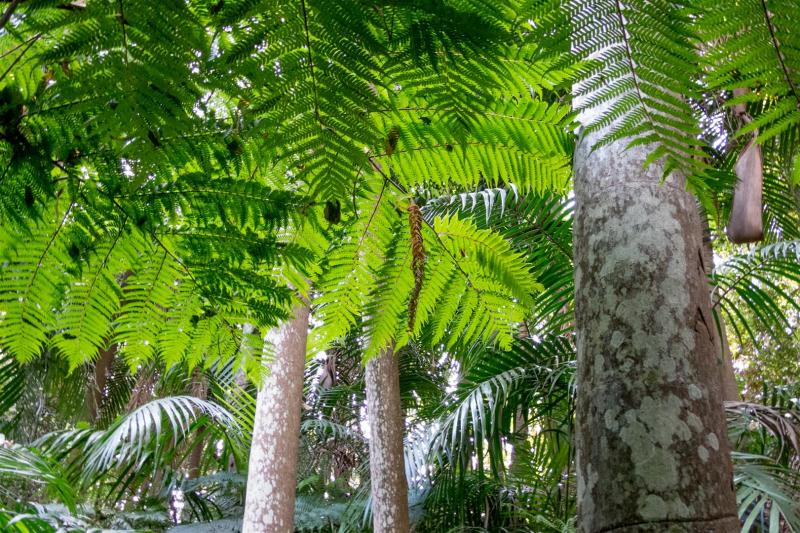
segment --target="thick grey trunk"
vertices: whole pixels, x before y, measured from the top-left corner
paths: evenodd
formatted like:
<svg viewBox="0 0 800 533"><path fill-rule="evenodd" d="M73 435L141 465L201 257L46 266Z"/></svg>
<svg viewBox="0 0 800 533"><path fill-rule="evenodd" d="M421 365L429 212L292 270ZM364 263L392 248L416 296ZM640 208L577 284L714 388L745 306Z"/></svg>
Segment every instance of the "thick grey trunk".
<svg viewBox="0 0 800 533"><path fill-rule="evenodd" d="M297 464L300 428L304 369L309 318L309 306L301 303L294 308L292 317L280 326L275 335L275 356L262 388L258 393L249 466L243 529L243 533L283 533L293 531Z"/></svg>
<svg viewBox="0 0 800 533"><path fill-rule="evenodd" d="M722 399L717 342L703 260L702 230L695 202L675 176L660 184L662 168L656 164L643 168L648 146L625 150L623 141L589 152L597 135L589 135L580 142L575 155L575 214L574 243L578 361L577 447L579 531L586 533L657 531L734 533L739 531Z"/></svg>
<svg viewBox="0 0 800 533"><path fill-rule="evenodd" d="M381 355L367 362L365 379L366 383L367 411L370 430L370 467L372 499L373 529L375 533L402 533L409 532L408 493L404 459L404 422L401 406L398 361L391 350L387 349Z"/></svg>

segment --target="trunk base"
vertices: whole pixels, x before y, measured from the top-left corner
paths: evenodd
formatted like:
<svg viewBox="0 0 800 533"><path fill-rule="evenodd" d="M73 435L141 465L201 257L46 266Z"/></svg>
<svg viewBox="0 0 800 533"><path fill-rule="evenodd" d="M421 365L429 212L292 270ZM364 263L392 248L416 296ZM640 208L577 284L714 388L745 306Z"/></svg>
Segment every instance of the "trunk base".
<svg viewBox="0 0 800 533"><path fill-rule="evenodd" d="M739 533L741 526L740 521L734 515L729 517L713 518L706 520L694 520L690 522L670 521L651 523L632 524L599 531L594 533L648 533L652 532L677 533Z"/></svg>

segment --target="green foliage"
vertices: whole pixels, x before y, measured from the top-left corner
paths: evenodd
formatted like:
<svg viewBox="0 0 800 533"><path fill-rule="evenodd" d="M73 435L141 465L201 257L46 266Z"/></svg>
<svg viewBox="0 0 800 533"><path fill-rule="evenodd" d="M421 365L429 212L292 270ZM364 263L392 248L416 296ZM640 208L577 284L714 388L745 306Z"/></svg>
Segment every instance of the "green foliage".
<svg viewBox="0 0 800 533"><path fill-rule="evenodd" d="M797 459L800 455L800 408L791 388L765 388L759 403L745 402L726 402L729 425L729 435L736 450L733 455L734 461L734 481L737 487L737 501L739 505L739 516L743 523L742 531L775 531L782 522L792 530L800 529L800 508L797 497L800 480L796 466Z"/></svg>
<svg viewBox="0 0 800 533"><path fill-rule="evenodd" d="M574 91L583 121L589 130L601 131L604 135L596 147L627 138L629 145L652 144L653 150L647 162L665 158L665 172L669 173L676 168L691 169L699 167L697 159L705 156L697 139L701 132L691 108L684 97L694 97L700 94L694 31L690 10L682 2L635 2L568 0L532 1L534 35L550 42L551 52L561 55L570 50L570 61L586 62Z"/></svg>
<svg viewBox="0 0 800 533"><path fill-rule="evenodd" d="M247 445L234 417L219 405L190 396L172 396L151 401L117 419L108 429L99 431L80 429L61 431L47 434L27 447L19 445L0 446L0 476L41 485L56 500L66 505L73 514L77 511L76 505L84 496L81 491L93 493L95 507L103 503L110 507L141 490L143 495L155 488L157 497L169 500L172 490L182 490L186 496L187 504L198 519L220 516L212 507L220 505L218 493L231 481L222 474L187 480L171 465L183 463L192 449L206 441L215 443L206 453L214 463L227 462L228 453L241 454ZM222 444L222 460L216 457L218 442ZM157 477L162 485L153 487L152 482Z"/></svg>
<svg viewBox="0 0 800 533"><path fill-rule="evenodd" d="M711 89L730 91L737 89L747 89L744 94L728 99L729 106L744 102L753 116L753 121L740 128L735 134L742 135L758 131L758 143L781 135L783 143L796 136L800 122L800 92L798 92L800 59L798 37L794 29L797 23L797 4L789 0L771 1L739 1L723 4L710 1L697 1L701 17L698 22L699 36L707 44L703 51L703 61L711 67L707 76L707 83Z"/></svg>
<svg viewBox="0 0 800 533"><path fill-rule="evenodd" d="M40 455L33 451L20 447L0 446L0 475L22 478L42 485L52 497L56 498L67 506L71 512L75 512L77 496L67 477L60 466L51 458Z"/></svg>
<svg viewBox="0 0 800 533"><path fill-rule="evenodd" d="M302 527L362 530L368 518L366 449L359 422L363 399L362 362L390 347L401 356L401 388L409 426L406 451L417 525L431 528L469 527L571 531L576 494L571 445L573 397L572 202L569 195L576 106L589 129L603 133L596 149L619 139L652 147L649 163L663 158L666 170L687 173L717 236L722 234L736 178L732 170L743 144L755 133L764 150L766 246L746 251L715 245L727 255L712 275L721 314L746 350L779 345L794 358L798 303L798 55L796 6L792 0L713 2L547 0L370 2L333 0L31 1L8 4L0 38L0 430L25 443L0 447L0 473L25 500L60 500L68 509L23 502L0 512L0 527L44 532L59 527L160 527L175 519L172 492L185 495L185 519L207 521L239 514L256 394L240 370L259 381L268 352L262 334L283 319L296 293L311 295L314 307L313 352L327 351L307 366L298 524ZM740 514L747 527L775 528L781 519L796 524L796 428L780 410L750 404L732 417ZM116 354L98 391L98 356L108 349ZM195 398L187 377L197 371L208 381L208 391ZM744 124L730 108L742 102L753 120ZM196 473L189 458L195 448L202 452ZM98 392L97 413L85 413ZM109 511L119 499L128 509Z"/></svg>
<svg viewBox="0 0 800 533"><path fill-rule="evenodd" d="M173 2L163 10L131 0L122 5L42 2L22 6L0 39L9 45L7 97L3 112L8 120L3 132L5 173L0 197L9 199L0 217L11 229L0 287L6 314L0 321L0 342L22 361L31 360L45 347L57 348L76 367L113 342L133 367L151 358L210 362L260 350L258 343L242 334L238 325L249 323L263 329L280 320L289 301L288 280L295 287L317 277L312 258L329 246L308 235L326 233L316 222L318 199L363 198L381 176L402 210L412 198L411 189L419 185L443 188L514 182L523 190L566 189L571 147L569 106L544 99L544 90L564 82L571 73L543 59L535 46L516 36L517 4L480 5L469 2L389 4L365 10L356 2ZM420 329L425 320L416 320L411 333L398 326L409 303L407 231L387 214L367 230L376 235L384 261L354 268L358 275L326 273L320 286L348 276L353 302L344 301L324 341L343 334L376 293L353 285L371 278L400 289L389 298L369 304L372 354ZM497 282L514 282L517 258L481 257L483 274L496 285L468 294L421 291L428 314L435 300L468 304L462 322L471 318L474 308L487 310L527 301L519 286L501 289ZM455 284L454 261L436 258L436 252L452 253L444 243L432 243L427 251L438 284ZM486 331L474 331L469 338L496 335L507 346L510 332L494 318ZM360 245L370 245L356 223L351 229ZM355 205L354 219L370 208ZM471 286L486 285L474 272ZM256 368L244 354L241 364ZM462 226L460 240L472 230ZM374 247L353 254L375 253Z"/></svg>
<svg viewBox="0 0 800 533"><path fill-rule="evenodd" d="M523 255L513 251L508 243L498 234L456 217L437 218L423 225L421 250L424 255L424 276L418 296L416 319L410 331L408 324L408 303L415 282L411 267L412 253L407 207L401 196L385 182L360 203L357 217L327 258L326 273L317 285L316 314L323 324L315 332L317 346L324 347L333 340L342 337L354 327L363 327L366 335L365 357L371 357L388 347L401 348L408 340L410 334L426 333L434 344L446 338L450 346L458 340L468 344L479 338L491 339L506 348L510 343L515 325L523 319L526 309L532 302L532 294L540 288L530 274Z"/></svg>
<svg viewBox="0 0 800 533"><path fill-rule="evenodd" d="M796 285L800 280L800 244L796 241L787 241L757 248L746 254L733 256L715 269L712 278L718 289L716 299L723 311L726 319L740 340L745 334L758 343L758 331L766 332L774 338L780 338L793 327L789 315L800 311L796 295ZM749 311L749 317L744 315L744 311Z"/></svg>

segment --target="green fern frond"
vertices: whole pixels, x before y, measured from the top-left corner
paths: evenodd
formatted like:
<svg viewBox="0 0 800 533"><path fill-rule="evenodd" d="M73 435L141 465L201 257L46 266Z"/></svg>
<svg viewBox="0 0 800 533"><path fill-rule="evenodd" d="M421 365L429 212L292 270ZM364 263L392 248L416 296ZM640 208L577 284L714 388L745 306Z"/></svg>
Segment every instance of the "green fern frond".
<svg viewBox="0 0 800 533"><path fill-rule="evenodd" d="M450 108L438 108L434 103L419 107L399 104L396 111L379 115L380 124L389 138L395 131L397 137L385 146L376 147L375 159L390 166L403 186L410 188L417 184L454 185L471 188L482 182L492 186L512 182L525 191L565 190L570 176L568 155L571 151L571 141L568 135L571 117L569 107L530 99L523 102L496 102L477 113L459 120L454 118Z"/></svg>
<svg viewBox="0 0 800 533"><path fill-rule="evenodd" d="M697 139L701 132L687 99L700 95L698 59L695 49L696 39L689 12L683 4L668 2L640 2L569 0L563 2L542 2L535 6L533 19L535 35L542 35L555 55L570 51L574 62L587 62L575 86L576 103L589 130L602 133L594 148L619 140L626 140L630 145L651 144L653 151L647 162L664 159L667 173L676 168L691 169L702 168L703 144Z"/></svg>
<svg viewBox="0 0 800 533"><path fill-rule="evenodd" d="M800 282L800 244L796 241L788 241L756 248L750 254L735 255L716 267L712 275L712 282L717 286L716 305L720 307L738 338L743 339L745 334L756 342L758 338L753 328L754 324L743 315L743 308L749 308L755 318L773 337L780 338L790 326L790 320L787 314L787 309L800 310L792 283Z"/></svg>
<svg viewBox="0 0 800 533"><path fill-rule="evenodd" d="M48 332L53 331L55 323L54 310L66 283L58 266L71 263L69 255L63 244L64 236L63 230L73 208L71 204L58 224L42 224L33 228L29 235L8 232L4 235L5 241L2 246L7 264L2 270L1 277L0 297L3 307L0 323L0 344L22 362L28 361L37 356L48 338Z"/></svg>
<svg viewBox="0 0 800 533"><path fill-rule="evenodd" d="M491 278L509 288L513 297L523 304L531 304L532 293L541 289L541 285L532 280L526 267L524 258L521 254L513 252L509 243L497 234L487 230L480 230L468 221L452 217L434 219L433 228L443 245L458 261L478 290L496 288L491 282L484 285L477 280L484 278Z"/></svg>
<svg viewBox="0 0 800 533"><path fill-rule="evenodd" d="M791 129L796 132L800 121L800 43L795 29L798 22L796 3L790 0L755 0L727 3L704 1L698 3L700 17L697 24L703 41L709 44L704 48L703 59L708 68L707 82L711 88L719 90L750 89L742 95L728 100L728 105L745 103L754 120L737 131L739 136L759 130L757 141L761 143Z"/></svg>

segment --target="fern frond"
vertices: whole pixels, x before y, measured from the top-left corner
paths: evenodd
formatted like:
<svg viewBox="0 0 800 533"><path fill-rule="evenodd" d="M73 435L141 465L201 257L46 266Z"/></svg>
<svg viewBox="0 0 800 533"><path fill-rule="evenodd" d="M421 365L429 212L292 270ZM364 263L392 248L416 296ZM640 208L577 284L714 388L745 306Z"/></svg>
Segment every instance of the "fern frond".
<svg viewBox="0 0 800 533"><path fill-rule="evenodd" d="M522 102L498 101L475 113L461 119L453 118L451 108L437 106L433 103L418 106L411 102L397 104L395 112L382 114L377 117L383 130L397 135L390 146L376 147L374 154L376 160L389 166L404 187L410 188L418 184L453 185L464 188L472 188L482 182L491 187L513 182L524 191L566 190L570 175L568 155L571 151L571 141L568 133L572 116L568 107L530 99Z"/></svg>
<svg viewBox="0 0 800 533"><path fill-rule="evenodd" d="M0 344L22 362L28 361L38 355L54 326L55 319L52 310L56 308L65 284L59 266L72 262L63 243L64 237L63 229L70 216L72 204L58 223L50 225L43 223L32 229L30 234L6 233L3 248L7 265L2 269L1 278L0 297L3 307L0 323Z"/></svg>
<svg viewBox="0 0 800 533"><path fill-rule="evenodd" d="M754 249L751 253L733 256L720 265L716 267L712 275L712 281L717 287L716 306L719 306L739 339L743 339L745 334L757 342L758 337L753 329L754 324L743 315L743 305L753 313L753 317L774 337L780 338L790 326L790 320L787 314L787 309L800 310L792 283L800 282L800 244L796 241L787 241Z"/></svg>
<svg viewBox="0 0 800 533"><path fill-rule="evenodd" d="M800 120L800 42L795 29L798 21L796 4L790 0L755 0L722 4L709 1L699 2L699 18L697 24L701 37L707 44L702 58L708 67L707 81L710 87L718 90L749 89L745 94L728 100L727 105L746 104L753 118L752 122L738 130L737 135L743 135L758 130L757 142L761 143L790 130L797 131Z"/></svg>
<svg viewBox="0 0 800 533"><path fill-rule="evenodd" d="M653 150L647 162L663 159L667 173L676 168L695 170L702 168L703 146L698 137L701 132L696 119L686 99L700 95L698 60L695 49L696 39L689 12L682 3L662 2L568 0L564 2L544 2L537 6L533 17L534 33L551 42L552 54L557 55L570 50L574 62L587 62L575 87L576 105L581 111L581 120L589 131L599 132L594 148L619 140L625 140L631 145L648 144Z"/></svg>

